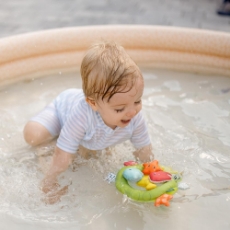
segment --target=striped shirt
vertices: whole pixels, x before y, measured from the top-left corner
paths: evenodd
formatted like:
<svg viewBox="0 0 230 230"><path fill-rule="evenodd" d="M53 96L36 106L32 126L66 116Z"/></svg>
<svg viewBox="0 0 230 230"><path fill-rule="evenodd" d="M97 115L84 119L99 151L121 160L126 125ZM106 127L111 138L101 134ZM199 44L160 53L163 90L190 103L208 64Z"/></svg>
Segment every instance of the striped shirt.
<svg viewBox="0 0 230 230"><path fill-rule="evenodd" d="M118 144L127 140L131 141L135 148L139 149L150 144L150 139L148 133L147 126L141 112L138 113L135 117L131 119L130 123L124 128L118 127L112 129L105 124L102 119L99 113L93 110L92 109L89 104L85 100L84 92L80 89L68 89L60 94L54 101L54 104L61 127L60 135L57 140L57 146L61 149L69 153L76 153L80 145L92 150L100 150L105 148L111 146Z"/></svg>

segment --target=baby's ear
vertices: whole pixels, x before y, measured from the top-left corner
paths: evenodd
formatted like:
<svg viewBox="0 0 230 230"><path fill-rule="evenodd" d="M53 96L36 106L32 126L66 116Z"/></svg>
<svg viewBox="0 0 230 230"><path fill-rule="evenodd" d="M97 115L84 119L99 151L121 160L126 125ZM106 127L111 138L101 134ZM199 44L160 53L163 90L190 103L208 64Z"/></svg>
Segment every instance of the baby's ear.
<svg viewBox="0 0 230 230"><path fill-rule="evenodd" d="M94 99L87 97L86 97L85 101L86 99L86 101L91 107L94 111L97 111L97 107L96 102Z"/></svg>

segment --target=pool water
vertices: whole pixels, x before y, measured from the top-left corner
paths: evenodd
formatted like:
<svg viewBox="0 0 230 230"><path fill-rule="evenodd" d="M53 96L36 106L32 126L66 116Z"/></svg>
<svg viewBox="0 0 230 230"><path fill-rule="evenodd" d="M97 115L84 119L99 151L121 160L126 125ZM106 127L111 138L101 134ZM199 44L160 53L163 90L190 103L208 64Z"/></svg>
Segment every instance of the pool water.
<svg viewBox="0 0 230 230"><path fill-rule="evenodd" d="M115 147L95 153L90 153L87 159L77 155L72 166L60 177L61 185L69 185L68 193L62 197L61 201L53 205L47 205L44 201L44 195L40 190L40 182L49 165L54 147L54 142L35 148L30 147L24 142L22 134L23 126L29 118L38 112L59 93L68 88L81 86L80 76L78 72L70 73L58 72L49 77L29 80L6 87L0 88L0 224L0 229L59 229L150 229L154 227L158 229L189 230L200 229L205 230L230 229L229 213L230 207L230 78L219 76L208 76L189 73L143 69L143 73L145 80L145 90L143 98L143 111L147 121L155 156L161 164L170 166L174 169L183 173L183 180L190 188L186 190L179 190L174 196L169 208L162 206L158 208L154 207L153 203L141 203L133 201L118 192L113 182L109 183L105 178L111 173L116 173L122 166L124 161L133 160L132 154L133 148L128 141Z"/></svg>

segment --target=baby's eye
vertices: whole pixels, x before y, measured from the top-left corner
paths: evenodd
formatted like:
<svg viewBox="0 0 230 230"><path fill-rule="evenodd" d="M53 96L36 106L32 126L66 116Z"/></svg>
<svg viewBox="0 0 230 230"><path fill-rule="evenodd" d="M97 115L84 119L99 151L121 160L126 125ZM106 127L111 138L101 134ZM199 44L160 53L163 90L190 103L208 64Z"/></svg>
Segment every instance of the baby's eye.
<svg viewBox="0 0 230 230"><path fill-rule="evenodd" d="M123 111L125 109L123 108L121 109L116 109L115 111L118 113Z"/></svg>
<svg viewBox="0 0 230 230"><path fill-rule="evenodd" d="M140 101L135 102L135 104L140 104L142 100L138 100Z"/></svg>

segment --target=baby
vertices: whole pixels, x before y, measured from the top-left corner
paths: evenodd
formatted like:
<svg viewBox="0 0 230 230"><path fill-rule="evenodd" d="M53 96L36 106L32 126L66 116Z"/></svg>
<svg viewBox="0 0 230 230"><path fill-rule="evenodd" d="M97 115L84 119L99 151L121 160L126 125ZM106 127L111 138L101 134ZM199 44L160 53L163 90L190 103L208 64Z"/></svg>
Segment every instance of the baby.
<svg viewBox="0 0 230 230"><path fill-rule="evenodd" d="M141 99L143 94L144 84L143 77L138 67L125 51L124 48L115 43L101 42L90 47L83 59L81 66L82 86L83 89L68 89L63 92L50 104L42 111L28 122L24 129L24 137L27 143L33 146L39 145L58 136L51 166L42 183L42 190L46 193L57 190L58 185L57 180L58 175L67 169L71 162L80 145L91 150L101 150L125 141L130 140L136 149L134 155L143 162L149 161L153 159L153 155L151 151L151 145L146 124L141 111L142 107L142 103ZM66 188L59 190L59 194L64 193Z"/></svg>

